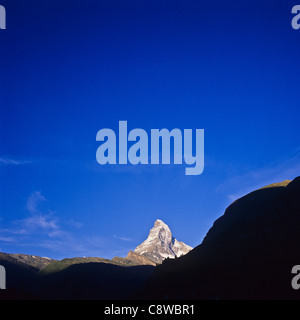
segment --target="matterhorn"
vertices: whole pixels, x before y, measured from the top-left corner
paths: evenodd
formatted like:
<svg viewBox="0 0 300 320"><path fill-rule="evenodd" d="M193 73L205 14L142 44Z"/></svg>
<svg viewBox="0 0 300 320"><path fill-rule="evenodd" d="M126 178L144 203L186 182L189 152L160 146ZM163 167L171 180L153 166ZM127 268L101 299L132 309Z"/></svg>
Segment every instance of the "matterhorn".
<svg viewBox="0 0 300 320"><path fill-rule="evenodd" d="M154 227L151 229L147 239L138 246L134 251L134 252L147 258L157 264L160 264L164 260L168 258L175 258L184 255L189 252L192 248L184 243L176 240L173 236L168 225L161 220L157 219L154 224Z"/></svg>

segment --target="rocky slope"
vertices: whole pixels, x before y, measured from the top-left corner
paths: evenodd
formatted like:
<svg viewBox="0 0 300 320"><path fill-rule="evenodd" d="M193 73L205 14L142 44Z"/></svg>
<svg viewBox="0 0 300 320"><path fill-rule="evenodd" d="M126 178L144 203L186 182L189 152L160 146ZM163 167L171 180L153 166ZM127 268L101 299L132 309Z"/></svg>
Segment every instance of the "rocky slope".
<svg viewBox="0 0 300 320"><path fill-rule="evenodd" d="M155 221L154 226L150 231L148 238L135 249L134 253L144 256L154 262L158 264L167 258L171 258L171 259L182 256L189 252L193 248L181 242L176 240L173 236L171 232L169 227L163 221L159 219Z"/></svg>
<svg viewBox="0 0 300 320"><path fill-rule="evenodd" d="M48 258L49 257L41 257L32 255L22 254L0 253L3 255L3 259L5 256L17 261L25 264L38 270L40 270L56 260Z"/></svg>
<svg viewBox="0 0 300 320"><path fill-rule="evenodd" d="M129 251L129 252L126 257L127 258L119 257L114 257L112 260L112 261L117 263L120 265L125 265L129 264L134 265L149 265L156 266L156 263L146 257L136 253L132 251Z"/></svg>

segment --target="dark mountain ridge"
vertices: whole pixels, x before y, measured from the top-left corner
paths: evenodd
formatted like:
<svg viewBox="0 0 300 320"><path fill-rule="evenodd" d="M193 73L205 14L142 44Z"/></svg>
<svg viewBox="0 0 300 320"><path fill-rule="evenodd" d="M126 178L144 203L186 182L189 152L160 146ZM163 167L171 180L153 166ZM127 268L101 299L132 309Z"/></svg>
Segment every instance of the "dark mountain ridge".
<svg viewBox="0 0 300 320"><path fill-rule="evenodd" d="M185 255L178 258L164 260L162 264L155 267L148 265L146 258L132 252L125 258L115 258L111 260L99 258L76 258L50 261L46 258L31 256L0 253L0 262L7 270L7 290L1 290L0 298L21 299L131 299L236 299L300 299L300 293L292 288L291 281L294 276L290 273L294 265L300 265L300 252L298 248L300 241L300 176L292 181L286 181L256 190L233 202L225 211L224 215L216 220L201 244Z"/></svg>
<svg viewBox="0 0 300 320"><path fill-rule="evenodd" d="M149 265L138 265L130 266L107 262L103 262L101 258L80 258L64 259L60 261L54 261L43 268L39 269L14 258L7 254L0 253L0 265L4 266L6 271L7 290L0 290L0 299L53 299L57 300L84 299L127 299L132 296L135 292L146 280L154 271L154 267Z"/></svg>
<svg viewBox="0 0 300 320"><path fill-rule="evenodd" d="M300 264L300 252L298 247L300 242L300 176L291 182L287 181L257 190L233 202L226 210L223 216L216 220L201 244L186 255L173 261L165 260L162 265L158 266L155 273L142 290L140 297L161 299L165 298L174 299L295 299L300 298L300 294L292 288L291 283L292 277L291 270L294 265Z"/></svg>

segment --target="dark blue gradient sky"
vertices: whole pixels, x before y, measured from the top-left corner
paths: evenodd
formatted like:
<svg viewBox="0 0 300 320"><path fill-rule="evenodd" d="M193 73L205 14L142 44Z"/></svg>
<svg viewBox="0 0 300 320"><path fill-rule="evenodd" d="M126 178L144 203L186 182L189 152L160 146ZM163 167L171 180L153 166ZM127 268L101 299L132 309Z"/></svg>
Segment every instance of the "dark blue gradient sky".
<svg viewBox="0 0 300 320"><path fill-rule="evenodd" d="M78 256L99 256L104 257L123 256L146 238L149 229L158 217L167 223L177 238L192 246L198 245L212 224L233 200L256 188L278 181L295 178L300 172L299 96L300 80L300 30L293 30L291 8L298 2L285 0L235 1L114 0L56 1L10 0L1 2L7 10L7 30L0 31L0 251L25 253L58 258ZM153 128L205 129L205 166L203 174L198 176L185 176L183 166L173 165L141 166L100 166L96 161L96 132L102 128L113 128L117 133L119 120L127 120L129 129L142 128L149 132Z"/></svg>

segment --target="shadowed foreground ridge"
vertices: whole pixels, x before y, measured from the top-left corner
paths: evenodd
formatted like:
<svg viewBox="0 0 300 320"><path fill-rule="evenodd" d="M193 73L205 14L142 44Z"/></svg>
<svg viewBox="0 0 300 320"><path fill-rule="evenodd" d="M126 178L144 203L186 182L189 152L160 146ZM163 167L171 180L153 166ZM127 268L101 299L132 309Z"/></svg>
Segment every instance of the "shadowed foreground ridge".
<svg viewBox="0 0 300 320"><path fill-rule="evenodd" d="M11 259L7 254L0 254L0 264L6 267L7 275L7 290L0 290L0 300L3 299L52 299L58 300L83 299L96 299L107 300L112 299L117 300L122 299L129 299L153 272L154 267L149 265L137 266L122 266L110 263L100 262L83 262L77 261L76 263L66 262L55 264L54 267L38 270L19 261Z"/></svg>
<svg viewBox="0 0 300 320"><path fill-rule="evenodd" d="M291 280L295 275L291 274L292 267L300 264L300 182L300 176L292 181L286 181L270 185L250 193L232 203L226 210L223 216L216 220L201 244L182 257L164 260L162 264L155 267L151 265L146 257L130 252L126 258L116 257L110 260L95 257L64 259L60 261L28 255L0 253L0 262L7 270L7 290L0 290L0 299L140 299L300 299L300 291L292 289Z"/></svg>
<svg viewBox="0 0 300 320"><path fill-rule="evenodd" d="M154 274L143 288L140 297L144 298L167 299L295 299L300 298L300 292L291 288L291 281L293 277L291 270L294 265L300 264L300 176L291 182L286 181L257 190L233 202L226 210L223 216L216 220L204 239L202 243L185 256L179 258L174 261L166 260L162 265L158 266Z"/></svg>

